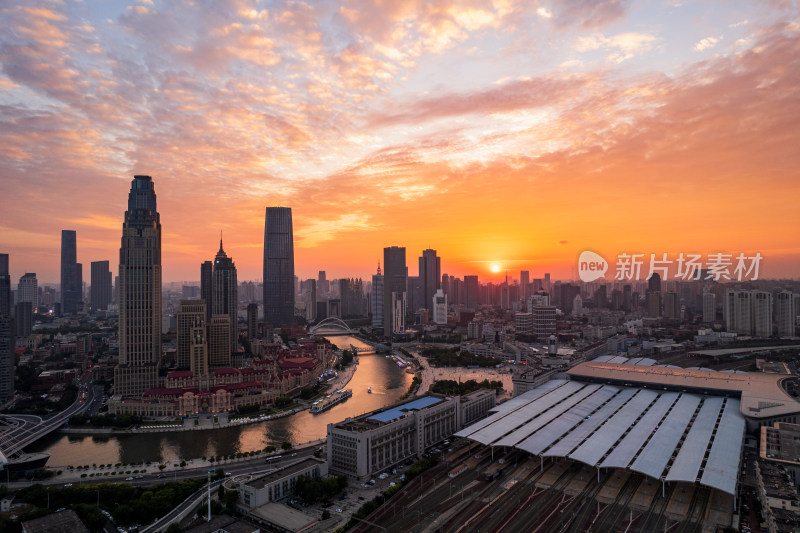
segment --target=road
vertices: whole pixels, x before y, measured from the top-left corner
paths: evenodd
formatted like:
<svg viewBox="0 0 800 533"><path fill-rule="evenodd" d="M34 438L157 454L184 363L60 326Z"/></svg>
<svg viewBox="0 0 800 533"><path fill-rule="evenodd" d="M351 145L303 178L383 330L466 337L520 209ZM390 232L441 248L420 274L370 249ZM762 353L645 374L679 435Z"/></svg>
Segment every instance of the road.
<svg viewBox="0 0 800 533"><path fill-rule="evenodd" d="M6 421L7 426L0 435L0 452L6 457L10 457L19 452L29 445L65 424L71 416L85 412L93 405L97 403L95 387L86 384L87 378L84 377L78 391L76 400L68 408L49 419L44 420L37 416L9 414L2 417Z"/></svg>

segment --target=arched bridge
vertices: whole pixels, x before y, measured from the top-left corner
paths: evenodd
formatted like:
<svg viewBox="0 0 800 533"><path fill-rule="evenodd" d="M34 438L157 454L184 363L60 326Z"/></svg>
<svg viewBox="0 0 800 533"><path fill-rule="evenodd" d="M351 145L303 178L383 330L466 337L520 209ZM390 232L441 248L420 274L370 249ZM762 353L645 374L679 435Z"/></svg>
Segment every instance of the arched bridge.
<svg viewBox="0 0 800 533"><path fill-rule="evenodd" d="M337 317L327 317L309 329L309 333L316 333L328 335L348 335L356 333L356 331L352 330L344 321Z"/></svg>

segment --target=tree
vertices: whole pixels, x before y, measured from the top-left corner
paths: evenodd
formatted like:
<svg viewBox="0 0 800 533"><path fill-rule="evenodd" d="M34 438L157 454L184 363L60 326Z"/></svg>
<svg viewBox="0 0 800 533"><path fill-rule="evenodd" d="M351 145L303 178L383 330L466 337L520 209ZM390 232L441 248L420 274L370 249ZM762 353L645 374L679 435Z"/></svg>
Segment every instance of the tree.
<svg viewBox="0 0 800 533"><path fill-rule="evenodd" d="M321 520L326 520L330 518L331 516L329 510L325 509L322 513Z"/></svg>
<svg viewBox="0 0 800 533"><path fill-rule="evenodd" d="M288 450L292 449L293 446L291 442L288 441L284 441L281 446L283 450L289 451Z"/></svg>
<svg viewBox="0 0 800 533"><path fill-rule="evenodd" d="M166 533L180 533L183 531L178 522L174 522L170 524L166 530Z"/></svg>

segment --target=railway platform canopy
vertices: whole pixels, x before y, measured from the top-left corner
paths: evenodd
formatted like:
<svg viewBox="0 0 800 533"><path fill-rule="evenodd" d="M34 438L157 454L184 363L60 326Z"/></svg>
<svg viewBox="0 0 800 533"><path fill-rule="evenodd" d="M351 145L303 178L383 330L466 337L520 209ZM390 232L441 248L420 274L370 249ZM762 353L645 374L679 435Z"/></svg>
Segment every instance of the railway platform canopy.
<svg viewBox="0 0 800 533"><path fill-rule="evenodd" d="M735 495L745 430L739 398L638 386L624 386L580 380L574 377L568 380L552 380L496 407L488 417L455 434L487 446L512 448L545 458L571 459L593 467L624 469L643 474L659 481L696 483Z"/></svg>

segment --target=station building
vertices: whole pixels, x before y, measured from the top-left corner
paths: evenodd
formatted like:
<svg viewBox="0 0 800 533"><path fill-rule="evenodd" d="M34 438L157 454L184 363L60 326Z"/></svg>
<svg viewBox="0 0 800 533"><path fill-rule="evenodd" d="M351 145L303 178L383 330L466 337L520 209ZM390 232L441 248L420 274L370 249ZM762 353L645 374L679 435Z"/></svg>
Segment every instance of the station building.
<svg viewBox="0 0 800 533"><path fill-rule="evenodd" d="M448 438L463 427L486 416L495 405L495 390L481 389L467 395L452 397L430 394L420 398L376 411L335 424L329 424L327 430L327 454L330 474L342 474L362 480L414 457L420 457L426 449Z"/></svg>

